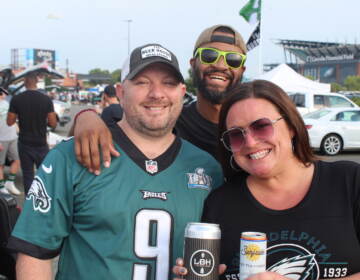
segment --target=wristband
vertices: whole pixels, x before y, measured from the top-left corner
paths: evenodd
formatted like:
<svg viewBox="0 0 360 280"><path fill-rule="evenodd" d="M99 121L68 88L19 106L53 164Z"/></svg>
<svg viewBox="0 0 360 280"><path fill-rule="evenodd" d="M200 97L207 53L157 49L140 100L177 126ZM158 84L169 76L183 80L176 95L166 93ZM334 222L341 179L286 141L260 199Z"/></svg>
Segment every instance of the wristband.
<svg viewBox="0 0 360 280"><path fill-rule="evenodd" d="M77 118L83 113L86 112L91 111L97 114L96 110L92 108L87 108L89 109L84 109L80 111L75 115L74 119L74 123L76 123Z"/></svg>

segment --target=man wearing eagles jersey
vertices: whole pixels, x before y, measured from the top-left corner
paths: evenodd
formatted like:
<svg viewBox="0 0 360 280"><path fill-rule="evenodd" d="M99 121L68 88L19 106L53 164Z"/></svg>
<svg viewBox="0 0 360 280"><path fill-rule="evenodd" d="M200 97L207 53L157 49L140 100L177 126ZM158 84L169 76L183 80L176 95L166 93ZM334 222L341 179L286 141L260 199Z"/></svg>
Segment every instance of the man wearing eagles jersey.
<svg viewBox="0 0 360 280"><path fill-rule="evenodd" d="M60 254L60 259L56 279L107 279L162 280L171 278L170 270L177 256L182 255L184 229L187 223L200 220L203 203L211 188L222 184L222 175L220 167L213 157L171 133L182 108L182 101L185 91L184 81L179 69L176 57L168 50L157 44L150 44L138 48L133 51L123 67L123 80L118 92L124 111L124 117L112 131L113 138L117 149L122 155L114 160L111 166L98 176L91 174L77 162L73 150L73 139L62 143L52 150L43 163L27 195L24 209L13 232L8 247L19 252L17 267L17 280L36 279L51 279L52 275L50 259Z"/></svg>

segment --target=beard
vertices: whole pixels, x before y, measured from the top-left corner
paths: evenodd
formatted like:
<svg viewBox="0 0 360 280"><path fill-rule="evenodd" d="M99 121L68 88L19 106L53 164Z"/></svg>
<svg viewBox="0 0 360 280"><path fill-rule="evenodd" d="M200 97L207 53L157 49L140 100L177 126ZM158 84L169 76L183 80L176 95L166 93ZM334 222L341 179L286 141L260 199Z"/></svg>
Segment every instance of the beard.
<svg viewBox="0 0 360 280"><path fill-rule="evenodd" d="M223 101L227 96L230 90L236 85L241 82L242 76L235 80L233 75L229 73L226 70L224 71L213 69L206 70L203 74L203 78L201 78L200 72L198 68L194 68L192 77L193 79L193 83L195 87L200 92L202 96L212 104L222 104ZM213 87L212 88L208 86L204 76L211 74L212 73L222 73L226 75L229 80L229 84L225 90L218 89Z"/></svg>
<svg viewBox="0 0 360 280"><path fill-rule="evenodd" d="M125 105L123 109L124 111L125 118L130 127L134 130L141 133L141 134L156 138L162 137L169 133L171 133L180 114L182 109L182 96L177 100L172 101L174 102L167 102L163 103L159 101L150 101L142 103L142 105L151 106L170 106L170 112L168 112L166 116L157 116L150 117L145 114L137 109L136 106Z"/></svg>

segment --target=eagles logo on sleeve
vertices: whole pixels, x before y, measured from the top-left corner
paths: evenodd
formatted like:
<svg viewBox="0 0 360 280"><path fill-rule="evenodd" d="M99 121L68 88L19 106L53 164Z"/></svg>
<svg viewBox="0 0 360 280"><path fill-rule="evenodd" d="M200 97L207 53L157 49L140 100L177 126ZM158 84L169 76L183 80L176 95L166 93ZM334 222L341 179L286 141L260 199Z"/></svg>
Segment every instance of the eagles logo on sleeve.
<svg viewBox="0 0 360 280"><path fill-rule="evenodd" d="M35 176L35 177L29 190L26 196L26 200L30 200L33 199L33 207L34 211L39 211L43 213L45 213L49 211L51 207L51 199L49 195L47 193L45 186L43 182L39 176Z"/></svg>

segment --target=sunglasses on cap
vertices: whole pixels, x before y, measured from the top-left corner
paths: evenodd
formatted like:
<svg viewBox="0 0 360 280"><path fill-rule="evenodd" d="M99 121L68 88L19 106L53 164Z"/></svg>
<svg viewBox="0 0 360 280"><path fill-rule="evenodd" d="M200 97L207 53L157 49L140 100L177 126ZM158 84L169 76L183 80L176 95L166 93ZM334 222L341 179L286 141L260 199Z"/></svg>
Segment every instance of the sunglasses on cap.
<svg viewBox="0 0 360 280"><path fill-rule="evenodd" d="M201 64L216 64L221 56L224 58L224 63L229 67L235 69L239 68L243 66L246 60L246 55L238 52L232 51L221 51L217 49L211 48L198 48L195 53L195 58L198 54Z"/></svg>
<svg viewBox="0 0 360 280"><path fill-rule="evenodd" d="M222 134L221 140L223 144L226 149L232 152L236 152L240 151L242 147L245 142L246 135L249 135L254 138L260 140L266 140L271 138L274 133L274 129L273 125L284 117L280 117L274 120L271 120L267 118L263 118L256 120L249 125L248 128L235 127L229 129Z"/></svg>

